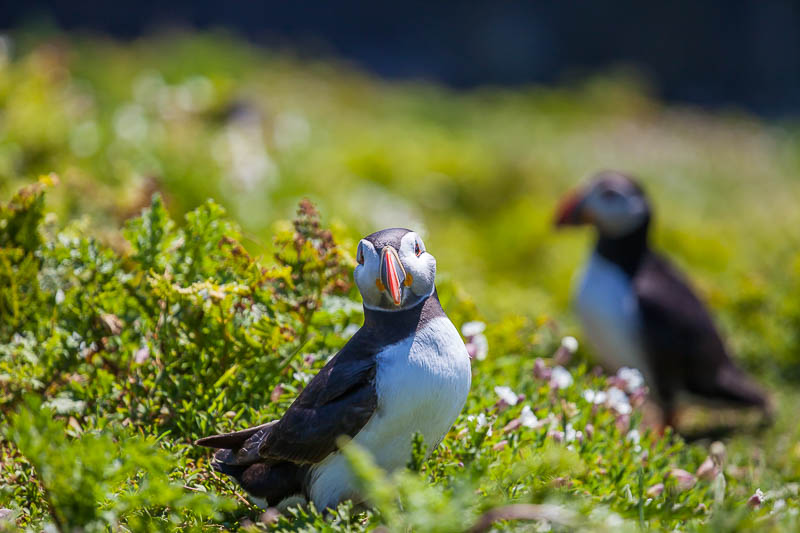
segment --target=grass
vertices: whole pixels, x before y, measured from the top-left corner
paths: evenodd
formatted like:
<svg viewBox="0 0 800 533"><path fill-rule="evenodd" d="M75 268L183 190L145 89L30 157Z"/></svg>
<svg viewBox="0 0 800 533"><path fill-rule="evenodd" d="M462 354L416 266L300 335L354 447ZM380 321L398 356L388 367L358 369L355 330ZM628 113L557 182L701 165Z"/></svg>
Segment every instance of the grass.
<svg viewBox="0 0 800 533"><path fill-rule="evenodd" d="M188 445L197 436L263 421L281 412L307 380L360 322L358 298L349 282L356 239L380 227L399 225L419 230L438 261L440 294L453 322L485 321L489 357L473 363L475 381L467 407L444 443L428 461L417 456L408 472L386 477L358 449L349 452L375 508L365 512L343 505L326 520L315 511L295 510L268 527L280 530L360 531L385 526L393 530L463 531L490 510L509 505L557 505L561 516L545 515L554 528L562 518L569 528L717 531L797 529L800 452L795 416L800 363L800 238L795 229L800 221L800 137L793 123L767 123L734 111L717 113L662 104L638 78L622 71L563 87L488 88L458 93L425 83L384 83L334 61L319 62L254 49L224 35L169 35L123 43L78 36L14 35L15 55L0 57L0 260L0 413L4 416L0 484L1 528L136 530L267 528L262 515L233 485L211 474L207 454ZM574 383L558 389L546 376L563 335L582 336L568 308L572 281L588 249L590 236L580 232L556 234L550 224L557 199L584 176L610 166L640 176L657 207L654 241L686 269L709 302L739 360L773 391L779 410L773 427L727 438L720 473L691 482L675 469L695 473L708 456L711 442L652 435L641 426L642 411L589 403L586 391L607 390L614 382L591 374L590 353L581 346L567 367ZM500 530L543 528L542 520L501 522ZM497 385L526 396L514 406L499 402ZM294 214L304 195L314 201L322 220L306 205ZM757 508L747 503L758 487L766 494ZM519 507L520 512L543 513L548 507Z"/></svg>

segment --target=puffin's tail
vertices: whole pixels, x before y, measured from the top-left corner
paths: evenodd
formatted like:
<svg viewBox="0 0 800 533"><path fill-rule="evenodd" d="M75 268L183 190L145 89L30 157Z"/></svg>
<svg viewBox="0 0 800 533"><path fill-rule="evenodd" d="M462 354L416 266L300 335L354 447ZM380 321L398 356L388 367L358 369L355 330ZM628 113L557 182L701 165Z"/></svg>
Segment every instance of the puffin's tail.
<svg viewBox="0 0 800 533"><path fill-rule="evenodd" d="M202 438L196 441L195 445L210 447L218 449L213 458L212 465L217 471L236 477L242 473L245 467L264 461L258 451L261 443L277 421L273 421L265 424L239 431Z"/></svg>
<svg viewBox="0 0 800 533"><path fill-rule="evenodd" d="M763 389L753 381L750 377L737 367L731 364L721 368L715 377L713 384L715 396L733 405L744 407L756 407L761 409L767 417L772 418L772 406L769 397Z"/></svg>
<svg viewBox="0 0 800 533"><path fill-rule="evenodd" d="M211 464L216 471L234 478L248 493L255 497L265 499L269 505L276 505L285 498L304 493L303 487L308 467L288 462L270 462L263 459L258 453L259 445L277 421L273 421L266 424L235 432L206 437L196 441L195 445L217 448Z"/></svg>

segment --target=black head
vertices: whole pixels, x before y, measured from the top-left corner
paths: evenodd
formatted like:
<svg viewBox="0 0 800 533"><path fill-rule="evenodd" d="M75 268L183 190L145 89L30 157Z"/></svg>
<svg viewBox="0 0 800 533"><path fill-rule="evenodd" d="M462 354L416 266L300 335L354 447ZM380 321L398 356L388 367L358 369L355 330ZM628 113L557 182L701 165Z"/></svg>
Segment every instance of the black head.
<svg viewBox="0 0 800 533"><path fill-rule="evenodd" d="M357 266L354 273L355 280L363 299L365 307L376 310L397 311L413 307L434 292L435 285L436 259L426 251L423 241L414 231L400 228L391 228L376 232L365 237L359 243L357 251Z"/></svg>
<svg viewBox="0 0 800 533"><path fill-rule="evenodd" d="M619 172L613 171L603 171L596 174L590 179L588 184L567 196L559 208L556 223L558 227L565 226L591 224L595 226L601 237L615 239L624 237L638 231L646 230L651 218L651 209L644 191L635 180Z"/></svg>
<svg viewBox="0 0 800 533"><path fill-rule="evenodd" d="M385 246L393 246L396 250L400 249L403 237L409 233L413 233L411 230L403 228L388 228L373 233L363 238L363 240L369 241L379 253Z"/></svg>

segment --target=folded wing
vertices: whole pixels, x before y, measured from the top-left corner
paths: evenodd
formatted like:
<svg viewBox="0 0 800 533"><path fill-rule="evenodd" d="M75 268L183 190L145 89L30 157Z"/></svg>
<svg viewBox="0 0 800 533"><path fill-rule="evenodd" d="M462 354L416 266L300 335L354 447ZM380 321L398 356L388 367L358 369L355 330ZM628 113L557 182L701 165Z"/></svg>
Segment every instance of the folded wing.
<svg viewBox="0 0 800 533"><path fill-rule="evenodd" d="M332 358L304 389L280 419L245 430L208 437L198 440L195 444L221 449L215 455L215 462L231 466L243 466L256 463L273 464L284 462L307 464L319 462L336 450L336 441L342 435L354 437L372 416L377 406L377 396L375 390L375 360L368 344L356 334L338 354Z"/></svg>
<svg viewBox="0 0 800 533"><path fill-rule="evenodd" d="M699 396L734 404L763 406L766 401L765 395L753 381L737 367L729 355L709 313L680 273L662 257L650 252L644 260L634 279L634 286L642 316L644 338L647 352L657 380L656 387L664 402L670 404L674 390L685 389Z"/></svg>

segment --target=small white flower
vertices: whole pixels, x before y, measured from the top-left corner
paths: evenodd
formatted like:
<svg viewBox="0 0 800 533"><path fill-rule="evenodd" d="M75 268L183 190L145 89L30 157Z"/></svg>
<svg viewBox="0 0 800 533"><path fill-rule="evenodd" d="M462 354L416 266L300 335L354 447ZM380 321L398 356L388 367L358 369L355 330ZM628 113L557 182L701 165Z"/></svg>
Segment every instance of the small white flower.
<svg viewBox="0 0 800 533"><path fill-rule="evenodd" d="M577 431L573 428L572 424L568 423L566 426L565 430L565 434L564 441L567 443L571 442L575 440L577 436Z"/></svg>
<svg viewBox="0 0 800 533"><path fill-rule="evenodd" d="M555 366L551 372L551 386L559 389L563 389L567 388L573 384L573 378L568 370L561 366Z"/></svg>
<svg viewBox="0 0 800 533"><path fill-rule="evenodd" d="M595 404L601 404L605 403L607 399L607 395L605 391L597 391L590 389L586 389L583 393L583 397L587 402Z"/></svg>
<svg viewBox="0 0 800 533"><path fill-rule="evenodd" d="M466 345L467 351L470 357L477 360L485 360L488 354L489 347L487 338L481 333L470 338Z"/></svg>
<svg viewBox="0 0 800 533"><path fill-rule="evenodd" d="M489 425L488 422L486 415L483 413L481 413L477 416L473 415L469 415L466 420L470 422L475 421L476 425L476 429L480 429ZM492 429L490 425L485 435L490 436L492 435Z"/></svg>
<svg viewBox="0 0 800 533"><path fill-rule="evenodd" d="M500 399L510 406L516 405L518 401L518 397L516 393L509 387L505 386L496 386L494 389L495 393L500 397Z"/></svg>
<svg viewBox="0 0 800 533"><path fill-rule="evenodd" d="M522 425L528 428L534 429L540 427L539 420L528 405L525 405L522 410L520 414L519 419Z"/></svg>
<svg viewBox="0 0 800 533"><path fill-rule="evenodd" d="M610 387L607 391L608 401L608 405L618 413L623 415L631 413L632 409L627 396L624 391L616 387Z"/></svg>
<svg viewBox="0 0 800 533"><path fill-rule="evenodd" d="M65 294L62 289L59 288L56 293L55 298L55 302L58 306L59 305L65 300Z"/></svg>
<svg viewBox="0 0 800 533"><path fill-rule="evenodd" d="M461 330L462 335L467 338L475 336L481 334L485 330L486 326L485 322L477 321L471 321L463 324Z"/></svg>
<svg viewBox="0 0 800 533"><path fill-rule="evenodd" d="M631 429L628 433L626 437L627 440L633 442L634 444L638 444L640 440L640 435L637 429Z"/></svg>
<svg viewBox="0 0 800 533"><path fill-rule="evenodd" d="M759 507L763 503L765 499L765 495L763 491L758 487L755 492L747 501L748 505L752 507Z"/></svg>
<svg viewBox="0 0 800 533"><path fill-rule="evenodd" d="M150 355L149 349L147 345L143 345L136 351L134 355L134 359L135 363L140 364L144 363L148 359Z"/></svg>
<svg viewBox="0 0 800 533"><path fill-rule="evenodd" d="M632 393L644 386L645 382L642 374L638 369L626 367L622 367L618 371L616 375L625 385L625 388L628 393Z"/></svg>
<svg viewBox="0 0 800 533"><path fill-rule="evenodd" d="M561 342L561 346L567 350L571 353L575 353L579 346L578 340L571 336L565 336Z"/></svg>
<svg viewBox="0 0 800 533"><path fill-rule="evenodd" d="M293 376L295 380L304 384L308 384L311 381L312 375L309 374L304 372L294 372Z"/></svg>

